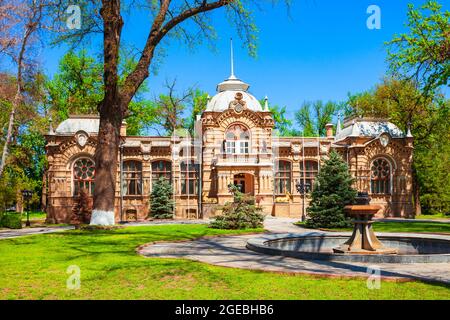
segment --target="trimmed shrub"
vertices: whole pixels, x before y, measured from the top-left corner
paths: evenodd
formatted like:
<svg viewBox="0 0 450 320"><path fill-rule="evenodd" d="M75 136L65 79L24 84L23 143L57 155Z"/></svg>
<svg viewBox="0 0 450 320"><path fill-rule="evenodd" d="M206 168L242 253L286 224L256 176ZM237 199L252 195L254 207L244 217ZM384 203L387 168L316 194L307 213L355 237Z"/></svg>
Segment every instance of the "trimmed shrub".
<svg viewBox="0 0 450 320"><path fill-rule="evenodd" d="M263 227L264 216L262 213L262 207L255 205L255 201L254 197L248 196L240 192L236 186L230 184L229 188L234 196L234 201L225 204L222 208L223 214L216 217L210 224L210 228L223 229L246 229L259 228Z"/></svg>
<svg viewBox="0 0 450 320"><path fill-rule="evenodd" d="M13 229L22 229L21 214L16 212L12 212L10 213L4 213L0 215L0 227L8 228Z"/></svg>

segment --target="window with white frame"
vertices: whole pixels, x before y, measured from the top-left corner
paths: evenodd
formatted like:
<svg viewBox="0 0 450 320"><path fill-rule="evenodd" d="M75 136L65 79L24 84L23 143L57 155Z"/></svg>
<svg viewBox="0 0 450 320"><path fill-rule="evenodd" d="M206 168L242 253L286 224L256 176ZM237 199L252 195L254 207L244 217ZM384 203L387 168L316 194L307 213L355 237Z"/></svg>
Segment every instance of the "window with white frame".
<svg viewBox="0 0 450 320"><path fill-rule="evenodd" d="M228 154L248 154L250 149L250 136L249 132L247 128L239 124L235 124L228 128L225 137L226 138L225 145L225 152Z"/></svg>

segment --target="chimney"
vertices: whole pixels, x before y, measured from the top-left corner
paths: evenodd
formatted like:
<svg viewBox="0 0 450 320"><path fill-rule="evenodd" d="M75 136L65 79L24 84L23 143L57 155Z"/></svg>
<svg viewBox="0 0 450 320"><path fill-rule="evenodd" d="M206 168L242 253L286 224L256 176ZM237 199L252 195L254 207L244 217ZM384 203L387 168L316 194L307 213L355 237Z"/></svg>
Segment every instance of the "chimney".
<svg viewBox="0 0 450 320"><path fill-rule="evenodd" d="M127 134L127 125L126 121L122 121L121 127L120 130L120 136L125 137Z"/></svg>
<svg viewBox="0 0 450 320"><path fill-rule="evenodd" d="M333 136L333 124L329 123L328 124L327 123L325 127L326 129L326 137L328 138L332 138Z"/></svg>

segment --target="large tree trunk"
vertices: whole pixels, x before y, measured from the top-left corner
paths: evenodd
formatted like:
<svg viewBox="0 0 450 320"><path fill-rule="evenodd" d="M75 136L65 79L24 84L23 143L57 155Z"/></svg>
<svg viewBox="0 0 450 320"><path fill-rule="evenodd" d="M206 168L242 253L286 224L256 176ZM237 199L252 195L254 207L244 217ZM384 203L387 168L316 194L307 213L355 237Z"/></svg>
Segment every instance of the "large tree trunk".
<svg viewBox="0 0 450 320"><path fill-rule="evenodd" d="M118 75L119 53L120 38L123 22L120 13L120 0L102 0L102 6L101 13L104 23L103 43L104 47L104 75L105 93L103 101L98 105L98 109L100 116L100 121L98 135L98 139L95 154L95 162L96 166L94 196L93 208L90 225L114 225L115 189L117 165L117 161L120 139L120 128L126 107L122 109L121 100L118 85Z"/></svg>
<svg viewBox="0 0 450 320"><path fill-rule="evenodd" d="M232 0L220 0L210 3L206 1L201 2L198 7L189 7L176 16L172 16L170 20L166 22L166 17L168 13L171 0L160 0L160 8L153 21L144 49L135 69L127 76L124 84L119 88L118 66L119 62L119 48L123 22L120 11L120 0L102 0L102 7L100 11L103 22L103 31L104 81L105 93L103 101L99 105L100 121L97 145L95 155L96 167L93 211L90 223L96 225L114 225L115 189L118 153L120 141L120 129L122 120L127 113L129 104L142 83L148 76L150 66L156 46L168 32L187 19L200 13L210 11L228 4Z"/></svg>
<svg viewBox="0 0 450 320"><path fill-rule="evenodd" d="M422 213L421 209L420 196L420 190L418 182L417 172L415 167L413 163L412 170L412 189L413 193L414 211L416 216L421 215Z"/></svg>
<svg viewBox="0 0 450 320"><path fill-rule="evenodd" d="M115 204L115 193L117 166L118 153L120 142L120 129L122 118L119 112L113 112L113 110L118 110L118 105L108 105L105 99L104 103L106 107L101 107L100 118L100 122L97 145L95 155L96 170L95 177L94 200L93 209L90 224L95 225L114 225L115 221L115 216L114 212Z"/></svg>

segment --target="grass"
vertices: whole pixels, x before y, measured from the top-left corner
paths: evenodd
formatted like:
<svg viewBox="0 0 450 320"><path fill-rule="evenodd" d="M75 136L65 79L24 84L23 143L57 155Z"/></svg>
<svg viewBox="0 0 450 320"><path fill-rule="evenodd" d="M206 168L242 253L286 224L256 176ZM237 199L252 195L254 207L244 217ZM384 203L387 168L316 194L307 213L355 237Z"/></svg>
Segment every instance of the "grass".
<svg viewBox="0 0 450 320"><path fill-rule="evenodd" d="M419 220L422 219L449 219L450 221L450 215L438 214L422 214L424 215L419 215L415 217L415 218Z"/></svg>
<svg viewBox="0 0 450 320"><path fill-rule="evenodd" d="M44 212L30 212L29 215L29 219L32 220L45 220L46 218L46 213ZM22 220L25 221L26 221L27 216L25 211L22 215Z"/></svg>
<svg viewBox="0 0 450 320"><path fill-rule="evenodd" d="M374 222L373 227L376 232L399 232L422 233L433 233L450 234L450 223L430 222L423 222L419 221L415 222L403 222L391 221L389 222ZM353 228L339 228L335 229L326 229L324 230L339 231L351 231ZM301 227L305 227L303 222L295 223Z"/></svg>
<svg viewBox="0 0 450 320"><path fill-rule="evenodd" d="M164 226L129 227L116 230L81 231L77 230L59 233L0 240L0 299L371 299L450 299L450 286L417 282L391 282L383 281L379 290L368 290L365 279L320 278L304 275L290 275L219 267L192 261L179 259L146 258L136 254L136 247L145 243L164 240L186 240L208 235L236 234L241 232L211 229L204 225L168 225ZM81 274L81 288L77 290L70 290L65 287L69 275L65 272L70 265L80 266Z"/></svg>

